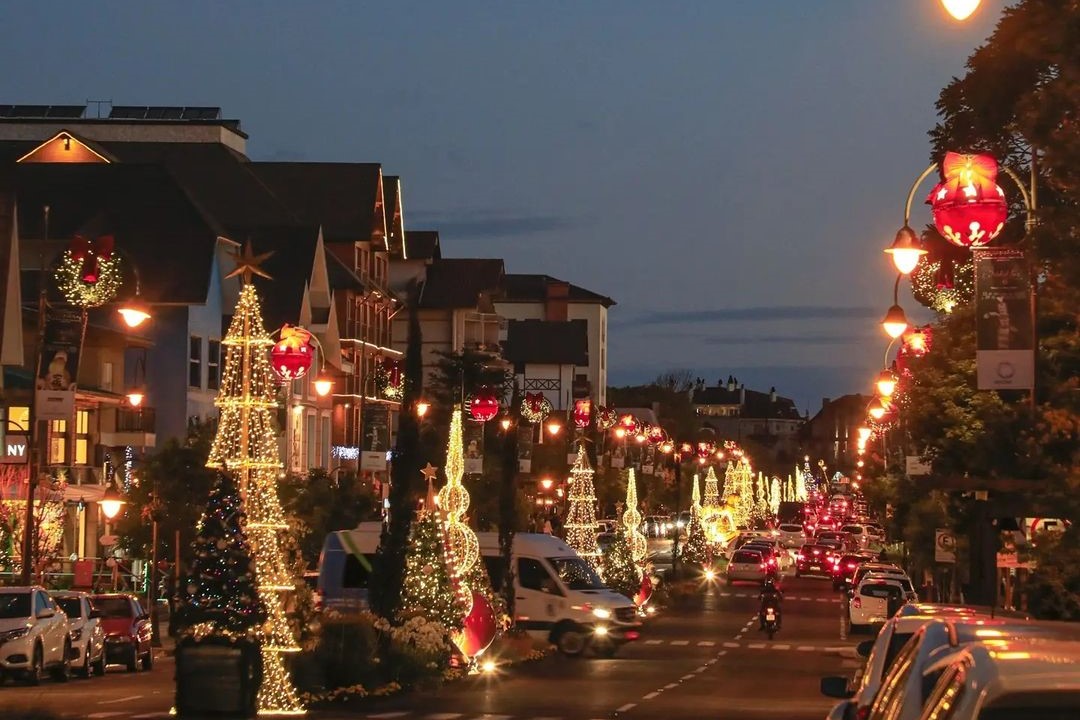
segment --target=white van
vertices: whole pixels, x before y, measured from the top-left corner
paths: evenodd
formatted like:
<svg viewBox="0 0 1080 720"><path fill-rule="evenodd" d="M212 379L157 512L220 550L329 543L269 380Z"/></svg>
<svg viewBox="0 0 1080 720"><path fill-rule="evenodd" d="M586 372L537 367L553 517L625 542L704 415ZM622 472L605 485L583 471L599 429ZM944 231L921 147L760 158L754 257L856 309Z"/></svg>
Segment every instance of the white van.
<svg viewBox="0 0 1080 720"><path fill-rule="evenodd" d="M516 624L534 637L552 642L565 655L578 655L590 646L599 654L610 655L623 643L637 639L640 625L635 607L630 599L604 586L589 564L560 539L546 534L517 533L514 538L513 559ZM367 607L367 590L381 531L381 523L363 523L355 530L336 531L327 536L320 559L317 589L324 607L344 612ZM482 557L494 585L500 585L502 567L497 533L477 533Z"/></svg>

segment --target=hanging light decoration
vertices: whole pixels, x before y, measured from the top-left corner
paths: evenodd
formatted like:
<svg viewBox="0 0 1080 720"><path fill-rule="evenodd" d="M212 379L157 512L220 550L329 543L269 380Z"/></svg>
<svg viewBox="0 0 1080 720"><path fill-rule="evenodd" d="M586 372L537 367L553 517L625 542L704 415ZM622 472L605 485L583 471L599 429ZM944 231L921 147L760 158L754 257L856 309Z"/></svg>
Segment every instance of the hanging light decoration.
<svg viewBox="0 0 1080 720"><path fill-rule="evenodd" d="M112 235L101 236L92 240L76 234L64 252L55 273L56 285L69 303L84 308L98 307L112 300L123 283L120 259L114 253L114 239Z"/></svg>
<svg viewBox="0 0 1080 720"><path fill-rule="evenodd" d="M469 411L472 419L481 422L487 422L496 416L499 411L499 404L497 396L494 390L488 386L482 386L468 401Z"/></svg>
<svg viewBox="0 0 1080 720"><path fill-rule="evenodd" d="M654 445L656 445L664 441L667 435L663 428L659 425L651 425L647 433L649 442Z"/></svg>
<svg viewBox="0 0 1080 720"><path fill-rule="evenodd" d="M632 414L626 414L620 417L619 424L627 434L635 434L638 427L638 421Z"/></svg>
<svg viewBox="0 0 1080 720"><path fill-rule="evenodd" d="M974 296L974 264L970 257L959 263L950 258L928 261L920 264L911 275L912 291L914 298L923 305L941 313L950 313L956 307L969 304Z"/></svg>
<svg viewBox="0 0 1080 720"><path fill-rule="evenodd" d="M902 342L902 352L913 357L922 357L930 350L932 342L932 328L928 325L913 328L903 335Z"/></svg>
<svg viewBox="0 0 1080 720"><path fill-rule="evenodd" d="M383 397L390 400L400 400L404 392L404 376L401 359L396 358L382 358L375 366L375 382L378 393Z"/></svg>
<svg viewBox="0 0 1080 720"><path fill-rule="evenodd" d="M527 392L522 400L520 409L521 415L527 422L534 423L543 422L544 418L552 413L554 408L551 402L542 392L532 393Z"/></svg>
<svg viewBox="0 0 1080 720"><path fill-rule="evenodd" d="M584 428L588 427L591 421L592 413L592 401L588 398L580 398L575 400L572 412L572 418L574 423L577 428Z"/></svg>
<svg viewBox="0 0 1080 720"><path fill-rule="evenodd" d="M931 205L935 226L944 238L955 245L966 248L985 246L998 236L1004 227L1008 211L1004 193L996 181L998 169L996 160L990 155L976 155L948 152L941 164L942 181L933 189L926 203Z"/></svg>
<svg viewBox="0 0 1080 720"><path fill-rule="evenodd" d="M310 368L314 358L314 352L311 333L304 328L291 326L286 323L279 332L279 339L273 346L270 353L272 369L276 376L283 382L288 382L304 377Z"/></svg>
<svg viewBox="0 0 1080 720"><path fill-rule="evenodd" d="M961 21L965 20L974 13L980 4L981 0L942 0L942 3L947 12L956 20Z"/></svg>
<svg viewBox="0 0 1080 720"><path fill-rule="evenodd" d="M897 304L893 304L889 309L881 324L887 335L894 339L900 337L908 327L908 322L902 307Z"/></svg>
<svg viewBox="0 0 1080 720"><path fill-rule="evenodd" d="M602 406L597 406L597 428L602 432L612 428L616 423L618 419L618 415L615 409Z"/></svg>

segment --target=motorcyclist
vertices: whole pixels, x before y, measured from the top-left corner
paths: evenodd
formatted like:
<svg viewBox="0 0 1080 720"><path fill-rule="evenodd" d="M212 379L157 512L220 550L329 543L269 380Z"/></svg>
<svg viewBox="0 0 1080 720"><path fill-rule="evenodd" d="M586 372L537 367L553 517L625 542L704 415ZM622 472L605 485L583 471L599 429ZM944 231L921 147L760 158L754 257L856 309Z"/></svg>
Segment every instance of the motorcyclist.
<svg viewBox="0 0 1080 720"><path fill-rule="evenodd" d="M760 606L759 611L760 629L765 630L765 624L766 610L771 607L775 611L777 630L781 625L781 601L783 597L783 593L777 585L772 577L767 577L763 584L760 596Z"/></svg>

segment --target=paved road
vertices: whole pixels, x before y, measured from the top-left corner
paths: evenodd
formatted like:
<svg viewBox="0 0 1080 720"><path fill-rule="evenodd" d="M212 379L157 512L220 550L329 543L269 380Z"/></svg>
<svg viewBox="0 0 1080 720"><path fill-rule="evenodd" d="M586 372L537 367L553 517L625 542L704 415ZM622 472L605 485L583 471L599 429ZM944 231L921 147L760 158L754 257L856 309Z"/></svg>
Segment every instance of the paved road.
<svg viewBox="0 0 1080 720"><path fill-rule="evenodd" d="M821 675L851 674L857 663L839 654L854 643L841 639L840 600L826 580L785 579L784 628L772 642L756 630L757 587L717 585L708 590L703 608L682 612L670 612L650 622L639 641L623 647L615 658L548 659L497 677L476 678L446 686L435 694L413 694L382 700L361 714L313 713L314 718L363 717L375 720L467 720L486 716L487 720L563 719L567 720L661 718L822 719L831 705L817 690ZM37 689L7 684L0 689L0 717L17 708L46 709L67 717L120 720L166 718L172 702L173 672L172 658L160 657L153 671L130 675L115 667L105 677L59 684L47 682Z"/></svg>

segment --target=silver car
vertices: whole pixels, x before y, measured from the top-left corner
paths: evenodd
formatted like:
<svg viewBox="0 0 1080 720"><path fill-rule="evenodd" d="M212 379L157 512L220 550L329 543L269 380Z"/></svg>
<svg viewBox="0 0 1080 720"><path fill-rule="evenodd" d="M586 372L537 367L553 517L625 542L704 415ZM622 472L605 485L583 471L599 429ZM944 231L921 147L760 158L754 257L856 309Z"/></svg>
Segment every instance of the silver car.
<svg viewBox="0 0 1080 720"><path fill-rule="evenodd" d="M764 581L769 573L769 567L760 551L739 549L733 554L727 568L727 584L731 585L736 581L750 581L759 583Z"/></svg>

